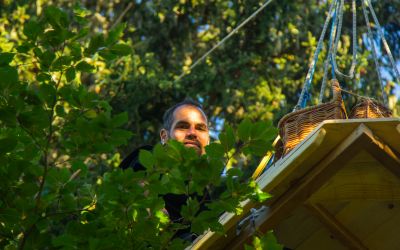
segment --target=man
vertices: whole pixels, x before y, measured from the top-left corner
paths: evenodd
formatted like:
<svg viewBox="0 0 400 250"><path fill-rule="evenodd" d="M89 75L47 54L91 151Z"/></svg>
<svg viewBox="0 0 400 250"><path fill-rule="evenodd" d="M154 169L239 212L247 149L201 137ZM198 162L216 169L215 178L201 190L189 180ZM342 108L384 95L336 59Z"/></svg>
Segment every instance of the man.
<svg viewBox="0 0 400 250"><path fill-rule="evenodd" d="M207 117L199 104L190 100L186 100L175 105L166 111L163 118L164 122L163 127L160 132L161 143L165 143L169 139L174 139L183 143L187 147L194 148L198 153L200 155L205 153L205 146L209 144L209 134Z"/></svg>
<svg viewBox="0 0 400 250"><path fill-rule="evenodd" d="M160 131L161 144L165 144L169 139L173 139L183 143L187 147L194 148L198 153L200 155L205 153L205 146L209 145L210 136L209 138L208 120L200 104L190 99L185 100L176 104L168 109L164 114L163 119L163 127ZM143 146L135 150L122 161L119 167L125 169L131 167L136 171L146 169L138 163L138 157L140 149L151 150L152 146L146 145L148 146Z"/></svg>
<svg viewBox="0 0 400 250"><path fill-rule="evenodd" d="M205 154L205 147L209 144L210 136L209 138L208 120L200 104L188 99L174 105L166 111L163 117L163 127L160 131L161 144L165 144L169 139L173 139L183 143L185 147L194 148L199 155ZM171 220L175 222L182 222L182 217L180 213L181 207L185 204L188 197L185 195L167 194L163 196L165 203L165 208ZM141 149L148 150L152 150L152 146L144 146L137 149L125 158L121 163L119 167L124 169L131 168L135 171L146 170L139 162L139 152ZM190 241L194 240L195 235L190 234L190 229L177 231L176 236ZM201 199L201 196L195 195L196 198ZM204 204L201 209L201 210L205 209ZM203 194L208 196L207 193Z"/></svg>

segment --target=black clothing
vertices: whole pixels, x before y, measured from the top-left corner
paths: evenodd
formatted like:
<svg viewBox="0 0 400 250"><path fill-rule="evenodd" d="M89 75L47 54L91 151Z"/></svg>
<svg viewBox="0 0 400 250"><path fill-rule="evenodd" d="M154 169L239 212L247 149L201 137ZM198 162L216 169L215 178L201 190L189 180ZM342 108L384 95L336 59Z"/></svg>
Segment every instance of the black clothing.
<svg viewBox="0 0 400 250"><path fill-rule="evenodd" d="M140 164L139 161L139 151L142 150L152 151L153 147L149 145L145 145L145 146L140 147L135 150L130 154L120 163L119 168L126 169L128 169L130 166L135 172L141 170L145 170L145 167Z"/></svg>

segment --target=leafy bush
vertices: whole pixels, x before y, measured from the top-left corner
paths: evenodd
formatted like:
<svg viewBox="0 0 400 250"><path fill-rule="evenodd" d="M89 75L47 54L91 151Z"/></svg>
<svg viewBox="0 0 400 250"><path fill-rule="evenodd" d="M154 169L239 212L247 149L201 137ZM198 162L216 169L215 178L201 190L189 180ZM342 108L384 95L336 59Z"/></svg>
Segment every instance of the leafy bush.
<svg viewBox="0 0 400 250"><path fill-rule="evenodd" d="M83 84L82 79L92 78L94 82L99 81L96 74L99 70L116 67L121 59L131 54L130 44L120 41L125 25L117 25L111 31L95 34L91 33L90 24L86 18L88 11L78 6L70 13L54 7L48 7L40 18L33 17L25 22L24 29L14 34L18 39L8 39L7 33L1 33L2 39L7 39L9 50L0 52L0 247L7 249L40 249L47 248L80 249L175 248L180 249L189 243L173 237L177 230L190 227L193 232L200 233L209 228L214 231L223 232L222 226L218 222L219 215L224 211L241 213L239 202L249 198L261 201L269 197L259 189L254 181L248 183L239 178L242 172L236 168L229 170L225 179L221 179L221 172L236 153L241 152L247 155L263 155L270 147L275 131L270 124L260 122L253 124L246 119L238 126L238 137L229 126L220 135L220 143L213 143L207 147L207 154L200 157L192 150L175 141L170 141L166 147L157 144L152 152L142 151L139 159L148 171L137 172L126 171L113 167L119 163L119 155L115 153L116 147L125 144L132 134L121 128L128 120L126 113L114 115L108 102L99 97L97 90ZM167 193L184 194L190 197L181 211L184 221L180 223L171 222L164 212L164 201L161 196ZM193 194L200 194L221 185L225 187L217 199L210 201L193 199ZM209 208L200 212L200 207L205 205Z"/></svg>

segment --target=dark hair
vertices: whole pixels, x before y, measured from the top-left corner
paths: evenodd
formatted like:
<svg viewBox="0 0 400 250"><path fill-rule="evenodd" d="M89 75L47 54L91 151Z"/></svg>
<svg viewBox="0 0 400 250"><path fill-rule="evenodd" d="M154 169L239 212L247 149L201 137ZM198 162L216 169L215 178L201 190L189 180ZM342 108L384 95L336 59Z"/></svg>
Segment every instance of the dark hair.
<svg viewBox="0 0 400 250"><path fill-rule="evenodd" d="M173 123L174 117L174 111L181 106L186 105L188 105L196 107L205 113L202 108L201 104L189 98L186 98L186 99L176 104L171 107L164 113L163 118L163 128L167 130L168 131L170 131L171 128Z"/></svg>

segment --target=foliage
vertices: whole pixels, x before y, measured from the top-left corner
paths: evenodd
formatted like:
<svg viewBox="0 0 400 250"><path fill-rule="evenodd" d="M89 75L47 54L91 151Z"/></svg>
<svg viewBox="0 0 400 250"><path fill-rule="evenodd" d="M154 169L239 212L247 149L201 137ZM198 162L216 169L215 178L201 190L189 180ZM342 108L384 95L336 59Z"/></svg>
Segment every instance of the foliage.
<svg viewBox="0 0 400 250"><path fill-rule="evenodd" d="M253 246L251 246L245 245L245 250L280 250L282 249L282 245L281 245L276 241L272 231L270 231L265 234L262 234L258 237L254 237L253 242Z"/></svg>
<svg viewBox="0 0 400 250"><path fill-rule="evenodd" d="M54 7L47 7L40 18L33 17L23 22L23 28L12 34L14 39L8 39L1 49L8 47L8 52L0 52L1 97L0 102L0 115L1 147L0 151L1 173L0 230L2 247L39 248L52 245L56 247L67 244L73 245L77 244L76 239L64 233L73 230L74 223L80 222L82 217L91 213L94 197L95 180L90 168L104 154L112 153L115 147L126 143L132 133L119 128L128 120L126 113L113 115L111 106L98 95L81 84L81 78L92 76L92 72L98 67L112 62L111 57L119 57L130 54L130 47L118 41L122 30L117 33L111 31L106 37L102 34L93 35L88 32L89 23L84 18L86 14L85 10L77 6L71 14ZM102 55L107 52L107 56Z"/></svg>
<svg viewBox="0 0 400 250"><path fill-rule="evenodd" d="M134 132L128 146L122 149L125 153L142 144L155 144L158 140L158 131L164 109L188 96L202 102L215 131L220 131L224 122L236 124L245 118L256 120L273 120L275 124L285 114L291 111L297 102L315 47L325 19L329 1L274 1L256 17L191 72L179 81L174 80L183 72L188 72L188 68L209 49L219 41L264 2L259 0L243 1L220 0L216 1L195 0L139 1L112 0L107 2L82 0L78 2L89 12L83 19L90 22L89 32L104 32L125 22L127 26L123 36L132 46L132 56L119 59L107 70L100 66L93 76L81 79L84 84L96 90L104 99L108 100L116 113L128 111L129 121L126 128ZM358 4L358 63L355 81L340 80L343 87L355 93L380 99L381 95L374 64L365 36L366 29L359 2ZM51 1L37 1L28 5L18 6L17 1L5 1L2 10L9 14L3 24L10 35L18 33L28 16L34 16L42 12L46 5L56 5L71 10L76 3L72 1ZM400 23L397 16L399 1L372 1L395 58L399 58ZM342 38L339 44L338 65L341 70L349 69L351 57L351 17L348 13L351 4L346 2L346 14L344 18ZM382 46L374 29L383 71L390 107L395 110L399 108L393 76L394 72L390 68ZM326 50L325 45L318 61L309 104L316 104L323 73L323 63ZM356 100L353 95L343 94L349 110ZM327 90L325 101L330 98Z"/></svg>
<svg viewBox="0 0 400 250"><path fill-rule="evenodd" d="M221 144L212 144L203 159L187 158L195 165L199 162L221 166L216 159L224 155L224 164L244 168L244 177L222 184L234 190L236 181L242 181L251 170L246 166L255 166L263 150L269 149L272 130L257 138L253 134L270 126L262 122L253 124L246 119L276 121L296 104L325 16L328 1L275 1L183 79L175 81L182 71L188 72L190 65L220 40L264 2L259 0L241 1L170 0L142 1L111 0L107 1L48 1L0 1L0 197L0 246L12 248L17 245L35 248L46 245L63 248L82 246L89 248L109 248L112 242L135 243L127 241L129 235L144 233L134 227L127 229L127 221L143 222L146 217L155 234L144 235L150 239L161 229L169 232L176 230L159 210L163 202L156 197L157 187L151 194L152 199L143 196L144 187L138 186L136 181L147 177L114 169L120 161L120 155L141 144L155 144L158 140L158 128L165 108L189 95L203 103L215 133L214 138L225 127L220 136ZM343 87L359 94L379 98L380 92L373 62L364 37L366 29L359 14L359 51L356 82L342 81ZM395 57L399 58L400 21L397 17L399 1L372 1ZM345 69L350 63L350 18L345 17L343 35L339 47L338 67ZM399 112L400 104L395 93L396 89L386 56L381 56L381 62L385 77L390 106ZM132 201L131 193L146 201L153 214L133 206L125 210L112 201ZM317 91L322 78L324 47L314 78L311 103L316 103ZM156 151L141 157L150 160L145 164L157 166ZM171 147L183 155L192 154L173 142ZM192 220L191 213L198 204L193 200L185 214ZM242 121L236 134L226 124L236 124ZM355 100L352 96L344 95L349 108ZM194 229L201 230L204 224L194 221ZM121 213L129 210L130 219ZM166 242L171 235L163 232ZM380 55L383 48L377 42ZM215 231L219 225L213 224ZM232 176L237 174L233 168Z"/></svg>
<svg viewBox="0 0 400 250"><path fill-rule="evenodd" d="M70 13L54 7L45 8L42 16L29 19L24 24L24 29L15 34L19 39L9 41L10 51L0 53L1 93L1 142L0 155L1 169L0 246L7 249L76 248L92 249L161 248L181 248L189 243L173 237L177 230L190 227L192 231L200 234L208 229L222 233L223 229L217 219L223 211L241 213L239 202L249 198L262 201L269 197L259 189L254 181L247 183L240 178L241 172L238 168L229 170L225 180L221 179L222 170L232 153L241 149L247 154L263 155L267 151L276 132L269 123L258 122L253 124L247 119L238 126L238 138L230 127L220 134L220 143L213 143L207 147L207 154L199 157L193 149L188 149L178 142L170 141L166 147L157 144L152 152L141 152L140 161L148 170L144 172L123 171L117 168L110 168L105 171L100 168L103 155L112 154L116 146L126 143L132 133L119 128L129 120L126 113L113 115L109 104L82 83L82 79L96 76L98 69L113 68L123 56L129 56L132 50L128 44L120 41L124 26L118 25L106 35L99 33L91 34L85 17L89 13L78 6ZM181 223L172 222L165 213L163 195L168 194L183 194L189 197L181 212L184 219ZM221 185L225 187L223 192L212 202L195 198L206 190L211 194L212 188ZM205 205L208 209L200 212ZM25 73L32 70L33 74Z"/></svg>

